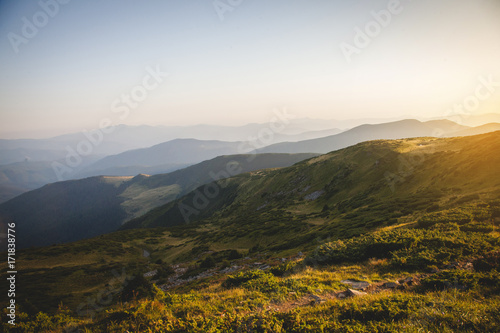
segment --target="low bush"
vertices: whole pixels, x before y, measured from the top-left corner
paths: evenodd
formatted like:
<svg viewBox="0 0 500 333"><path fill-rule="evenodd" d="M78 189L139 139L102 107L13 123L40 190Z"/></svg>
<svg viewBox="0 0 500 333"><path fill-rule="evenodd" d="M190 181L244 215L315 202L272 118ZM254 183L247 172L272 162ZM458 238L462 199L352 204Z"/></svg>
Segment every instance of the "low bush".
<svg viewBox="0 0 500 333"><path fill-rule="evenodd" d="M424 290L443 290L451 288L462 290L477 290L483 293L498 293L500 290L500 275L497 271L485 272L478 272L463 270L449 270L445 271L442 271L422 279L421 284L421 288Z"/></svg>
<svg viewBox="0 0 500 333"><path fill-rule="evenodd" d="M424 229L408 229L404 230L394 230L364 235L345 240L339 240L322 245L311 255L306 260L306 264L327 264L358 263L372 258L389 259L389 265L394 268L414 270L423 269L431 265L440 266L452 262L484 254L499 247L499 242L497 238L483 234L456 230Z"/></svg>
<svg viewBox="0 0 500 333"><path fill-rule="evenodd" d="M356 321L364 323L371 321L386 321L390 322L397 321L407 318L417 310L419 302L419 296L396 294L370 301L358 302L351 302L340 305L339 320L347 320Z"/></svg>
<svg viewBox="0 0 500 333"><path fill-rule="evenodd" d="M248 271L240 272L238 273L233 275L229 275L225 282L223 283L223 287L228 288L241 286L244 283L253 280L261 278L267 275L264 271L258 270L250 270L252 271Z"/></svg>
<svg viewBox="0 0 500 333"><path fill-rule="evenodd" d="M500 272L500 251L493 251L486 254L482 257L477 259L473 261L473 266L476 271L484 272L488 272L494 269L495 269Z"/></svg>
<svg viewBox="0 0 500 333"><path fill-rule="evenodd" d="M271 268L271 273L275 276L281 277L286 276L290 274L295 273L299 271L303 268L303 265L300 265L296 262L289 261L280 265Z"/></svg>

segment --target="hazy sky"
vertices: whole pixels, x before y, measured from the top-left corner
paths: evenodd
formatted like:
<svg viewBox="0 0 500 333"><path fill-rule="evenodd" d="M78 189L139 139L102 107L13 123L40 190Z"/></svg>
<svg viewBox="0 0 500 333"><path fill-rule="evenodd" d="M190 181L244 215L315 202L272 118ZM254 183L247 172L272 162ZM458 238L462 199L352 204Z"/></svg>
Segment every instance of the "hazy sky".
<svg viewBox="0 0 500 333"><path fill-rule="evenodd" d="M142 124L185 125L202 123L230 125L268 121L274 108L285 107L296 116L333 119L415 116L426 117L445 115L454 105L469 101L469 113L500 112L500 86L483 87L476 106L472 98L481 84L480 77L500 83L500 0L395 0L387 1L365 0L148 0L71 0L1 0L0 8L0 137L33 137L99 127L101 119L108 119L114 124ZM377 23L372 11L381 13Z"/></svg>

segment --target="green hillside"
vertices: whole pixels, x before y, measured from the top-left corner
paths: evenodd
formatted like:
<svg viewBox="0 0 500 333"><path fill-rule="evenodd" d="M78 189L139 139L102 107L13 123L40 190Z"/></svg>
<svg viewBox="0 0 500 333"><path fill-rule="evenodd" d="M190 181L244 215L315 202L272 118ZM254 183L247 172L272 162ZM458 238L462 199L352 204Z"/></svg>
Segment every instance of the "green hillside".
<svg viewBox="0 0 500 333"><path fill-rule="evenodd" d="M499 326L500 288L500 184L499 171L500 131L476 136L444 139L426 138L367 142L304 161L283 169L254 171L202 186L184 196L124 225L121 231L78 242L18 252L19 285L17 299L22 308L20 332L45 331L174 332L496 332Z"/></svg>
<svg viewBox="0 0 500 333"><path fill-rule="evenodd" d="M268 234L273 235L272 228L295 235L299 230L301 237L309 233L312 240L318 232L340 236L347 236L364 231L366 227L377 227L387 225L387 213L391 217L390 221L394 223L403 219L414 209L424 209L429 206L444 207L468 195L493 199L499 194L500 178L496 175L500 157L490 153L499 147L500 132L467 138L453 138L449 139L421 138L390 141L375 141L367 142L304 161L286 169L262 171L243 174L218 184L206 185L178 200L158 208L148 214L127 223L123 228L169 226L180 225L186 222L201 221L218 225L220 229L226 230L226 225L251 225L252 231L232 236L240 242L242 237L250 240L252 232L258 235L255 228L269 229ZM257 239L263 243L277 245L283 238L277 240L271 237L266 242L265 238ZM348 222L350 231L342 231ZM214 192L220 192L214 198L210 198ZM259 220L260 224L256 226L251 222Z"/></svg>
<svg viewBox="0 0 500 333"><path fill-rule="evenodd" d="M21 248L32 246L41 246L73 241L96 236L117 230L122 224L131 219L142 215L152 209L175 199L203 184L213 181L211 172L217 175L222 171L226 172L225 177L263 168L276 168L288 166L316 155L312 154L263 154L261 155L231 155L218 157L171 173L150 176L142 175L134 177L97 177L53 183L36 190L28 192L0 205L0 220L17 222L19 231L24 236L18 240L17 246ZM230 167L231 175L225 170Z"/></svg>

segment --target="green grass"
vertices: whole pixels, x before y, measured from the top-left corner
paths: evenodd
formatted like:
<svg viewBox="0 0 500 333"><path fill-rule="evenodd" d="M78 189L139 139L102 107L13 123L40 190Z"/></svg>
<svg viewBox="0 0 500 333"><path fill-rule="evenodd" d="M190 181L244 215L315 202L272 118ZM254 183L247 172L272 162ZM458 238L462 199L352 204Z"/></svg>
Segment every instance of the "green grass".
<svg viewBox="0 0 500 333"><path fill-rule="evenodd" d="M141 271L154 268L161 268L163 264L141 257L139 250L147 244L152 253L174 240L182 247L184 239L173 237L170 230L143 229L126 231L72 244L45 248L37 253L39 267L21 270L27 285L36 285L37 289L28 287L24 292L30 297L22 305L17 332L51 332L77 327L87 332L119 332L127 330L133 332L217 332L247 330L259 332L317 332L328 331L351 332L419 332L423 330L435 332L498 332L500 301L500 244L495 223L492 231L462 230L454 218L456 210L438 210L439 222L424 228L417 220L412 224L324 244L304 258L281 263L256 249L250 253L251 258L242 258L239 252L232 250L213 252L208 245L192 246L188 253L193 259L191 277L209 269L221 270L230 260L242 266L255 260L262 260L272 266L267 270L245 269L229 274L218 274L188 283L164 292L142 278ZM367 281L376 288L387 281L396 281L410 276L416 277L417 285L406 285L399 291L387 290L352 299L336 299L335 294L347 288L341 281L347 279ZM482 207L483 215L472 215L472 221L462 221L462 226L477 220L492 219L499 205L495 202L466 204L460 209L467 211L474 207ZM98 311L89 308L88 302L74 308L80 293L91 300L104 291L113 301ZM97 258L92 250L101 248L100 254L114 258L116 262L99 265L83 264L68 252L87 253L88 263ZM110 268L117 270L126 262L130 265L119 276L105 284L100 283ZM34 311L34 304L45 302L49 313ZM101 241L107 237L106 243L121 246L120 255ZM316 303L311 295L322 298L325 302ZM20 256L36 256L29 251L23 251ZM58 293L47 299L48 289ZM50 260L60 263L47 269ZM442 270L430 274L429 268ZM56 286L49 281L58 281Z"/></svg>

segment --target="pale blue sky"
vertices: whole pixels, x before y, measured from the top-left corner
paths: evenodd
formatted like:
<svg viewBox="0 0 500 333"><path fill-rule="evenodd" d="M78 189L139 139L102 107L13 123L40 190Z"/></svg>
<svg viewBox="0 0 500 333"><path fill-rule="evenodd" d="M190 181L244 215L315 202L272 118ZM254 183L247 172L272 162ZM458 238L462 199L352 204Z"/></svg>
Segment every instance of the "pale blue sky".
<svg viewBox="0 0 500 333"><path fill-rule="evenodd" d="M374 19L369 13L386 9L390 1L359 0L355 1L297 0L244 0L220 19L211 0L101 0L71 1L59 5L59 10L36 35L14 49L9 39L9 32L23 37L23 16L33 24L34 15L43 20L42 8L38 1L1 0L0 8L0 137L36 137L94 128L106 117L116 124L187 125L201 123L231 125L268 121L274 108L284 107L299 117L338 119L370 117L439 116L474 92L479 83L478 76L492 75L500 83L500 0L440 0L400 1L401 13L392 16L390 24L382 29L367 47L347 61L340 48L342 42L353 44L356 27L363 28ZM112 112L112 103L141 83L149 67L159 67L170 75L124 118ZM500 86L491 97L481 102L475 112L500 112ZM238 1L220 0L225 4ZM57 0L42 0L54 4Z"/></svg>

